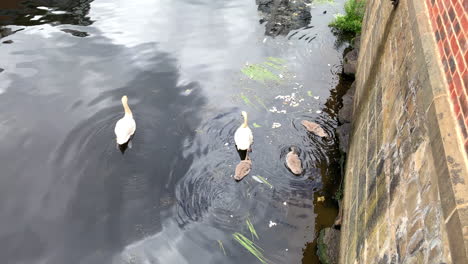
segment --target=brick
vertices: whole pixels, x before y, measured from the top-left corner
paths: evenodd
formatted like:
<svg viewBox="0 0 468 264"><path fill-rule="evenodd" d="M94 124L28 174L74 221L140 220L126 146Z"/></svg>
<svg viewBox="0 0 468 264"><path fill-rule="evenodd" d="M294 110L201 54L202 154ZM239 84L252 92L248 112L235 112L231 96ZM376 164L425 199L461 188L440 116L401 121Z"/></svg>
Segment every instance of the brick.
<svg viewBox="0 0 468 264"><path fill-rule="evenodd" d="M444 48L444 53L447 58L449 58L449 57L451 53L450 45L448 40L445 40L443 44Z"/></svg>
<svg viewBox="0 0 468 264"><path fill-rule="evenodd" d="M456 116L457 115L460 113L460 106L458 101L456 100L452 100L454 111Z"/></svg>
<svg viewBox="0 0 468 264"><path fill-rule="evenodd" d="M452 81L453 86L454 84L454 89L456 92L457 96L460 96L464 94L464 91L460 75L456 72L453 74Z"/></svg>
<svg viewBox="0 0 468 264"><path fill-rule="evenodd" d="M440 14L439 14L436 19L437 28L439 29L443 29L444 27L442 23L442 18Z"/></svg>
<svg viewBox="0 0 468 264"><path fill-rule="evenodd" d="M448 59L449 69L450 67L450 72L453 74L455 72L456 68L455 60L454 60L453 56L450 56Z"/></svg>
<svg viewBox="0 0 468 264"><path fill-rule="evenodd" d="M446 30L448 36L451 36L452 34L451 22L447 13L448 12L444 12L442 15L442 20L443 20L442 22Z"/></svg>
<svg viewBox="0 0 468 264"><path fill-rule="evenodd" d="M460 113L457 119L458 121L459 126L461 130L463 137L464 138L466 139L468 136L468 134L464 123L464 119L462 114Z"/></svg>
<svg viewBox="0 0 468 264"><path fill-rule="evenodd" d="M439 53L442 59L444 55L444 53L443 42L441 41L440 40L437 44L437 45L439 49Z"/></svg>
<svg viewBox="0 0 468 264"><path fill-rule="evenodd" d="M463 55L461 54L463 53L459 53L456 57L456 61L457 67L459 73L463 73L465 71L466 67Z"/></svg>
<svg viewBox="0 0 468 264"><path fill-rule="evenodd" d="M458 43L460 48L461 53L464 54L467 50L468 52L468 48L466 36L463 32L460 32L457 39L458 39Z"/></svg>
<svg viewBox="0 0 468 264"><path fill-rule="evenodd" d="M453 35L450 40L450 45L452 53L450 53L454 56L456 56L458 53L460 49L459 48L457 39L455 35Z"/></svg>
<svg viewBox="0 0 468 264"><path fill-rule="evenodd" d="M466 69L462 75L462 77L461 77L463 81L465 89L465 90L468 89L468 69ZM466 60L466 55L465 58Z"/></svg>
<svg viewBox="0 0 468 264"><path fill-rule="evenodd" d="M437 17L438 13L439 15L439 10L437 6L435 6L432 8L432 12L431 12L434 17Z"/></svg>
<svg viewBox="0 0 468 264"><path fill-rule="evenodd" d="M452 21L453 22L456 16L454 8L451 6L448 10L448 14L450 21Z"/></svg>
<svg viewBox="0 0 468 264"><path fill-rule="evenodd" d="M466 95L464 94L460 95L459 94L459 98L460 106L464 116L467 117L468 117L468 104L466 99Z"/></svg>
<svg viewBox="0 0 468 264"><path fill-rule="evenodd" d="M458 17L462 17L464 14L463 8L462 7L460 3L461 2L457 2L454 6L455 7L455 11Z"/></svg>
<svg viewBox="0 0 468 264"><path fill-rule="evenodd" d="M463 28L463 29L465 32L465 34L468 30L467 31L468 27L468 18L466 14L462 15L464 16L459 17L460 22L461 24L461 28Z"/></svg>
<svg viewBox="0 0 468 264"><path fill-rule="evenodd" d="M452 25L454 32L455 35L458 35L460 32L461 31L460 24L457 18L453 21Z"/></svg>
<svg viewBox="0 0 468 264"><path fill-rule="evenodd" d="M454 84L452 82L449 86L449 90L451 90L450 95L452 102L458 102L458 97L454 88Z"/></svg>

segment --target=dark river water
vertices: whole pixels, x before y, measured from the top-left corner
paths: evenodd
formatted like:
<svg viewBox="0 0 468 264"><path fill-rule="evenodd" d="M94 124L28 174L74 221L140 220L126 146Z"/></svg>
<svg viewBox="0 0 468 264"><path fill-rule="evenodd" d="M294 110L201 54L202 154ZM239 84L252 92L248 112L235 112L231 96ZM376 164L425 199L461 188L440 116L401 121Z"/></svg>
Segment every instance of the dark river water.
<svg viewBox="0 0 468 264"><path fill-rule="evenodd" d="M339 157L334 129L337 125L336 113L346 81L340 78L343 47L327 26L335 13L342 12L343 1L312 3L290 1L288 17L268 12L262 4L269 1L241 0L0 0L0 24L3 37L0 44L0 226L0 258L3 263L59 264L66 263L262 263L233 238L233 233L241 233L260 246L267 263L317 263L314 241L320 228L332 225L337 212L332 196L339 185ZM242 121L241 110L248 111L255 141L251 155L253 166L251 174L238 183L232 177L240 159L234 145L233 134ZM138 126L131 147L123 153L116 148L114 126L123 113L120 98L127 95ZM297 146L306 169L302 176L294 176L285 168L284 160L290 146ZM320 138L307 132L300 123L303 119L318 122L330 134L331 138ZM252 223L259 238L252 237L246 222ZM296 17L305 23L296 26L287 23ZM248 73L257 67L268 70L260 73ZM258 182L253 176L262 176L268 183ZM325 202L316 202L320 196L325 196Z"/></svg>

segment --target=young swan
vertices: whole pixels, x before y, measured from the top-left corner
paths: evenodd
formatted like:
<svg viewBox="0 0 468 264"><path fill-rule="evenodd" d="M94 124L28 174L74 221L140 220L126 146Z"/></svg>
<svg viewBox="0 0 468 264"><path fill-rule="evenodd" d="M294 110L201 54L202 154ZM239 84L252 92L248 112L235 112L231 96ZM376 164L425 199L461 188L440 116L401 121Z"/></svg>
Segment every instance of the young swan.
<svg viewBox="0 0 468 264"><path fill-rule="evenodd" d="M130 138L134 133L136 129L136 124L131 111L128 105L128 99L126 95L124 95L121 100L125 112L124 117L123 117L117 121L114 131L115 132L117 144L122 145L128 142Z"/></svg>
<svg viewBox="0 0 468 264"><path fill-rule="evenodd" d="M250 150L250 148L253 143L253 135L252 131L248 126L248 119L246 111L242 111L242 115L244 119L244 121L242 125L236 130L234 136L234 140L238 150Z"/></svg>
<svg viewBox="0 0 468 264"><path fill-rule="evenodd" d="M241 161L240 162L236 167L235 172L234 179L238 181L242 180L242 179L250 173L252 165L252 163L247 153L246 159Z"/></svg>
<svg viewBox="0 0 468 264"><path fill-rule="evenodd" d="M293 174L298 175L302 174L302 170L303 172L301 161L298 155L297 151L295 147L291 147L291 151L286 155L286 164Z"/></svg>

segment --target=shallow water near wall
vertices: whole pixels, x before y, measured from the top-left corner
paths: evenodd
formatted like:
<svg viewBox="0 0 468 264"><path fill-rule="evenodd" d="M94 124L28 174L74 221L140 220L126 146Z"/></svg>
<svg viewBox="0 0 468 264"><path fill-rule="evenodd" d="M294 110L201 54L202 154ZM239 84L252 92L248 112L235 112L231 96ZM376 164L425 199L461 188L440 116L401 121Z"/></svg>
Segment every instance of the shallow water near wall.
<svg viewBox="0 0 468 264"><path fill-rule="evenodd" d="M0 259L18 263L262 263L233 238L233 234L241 233L260 247L267 263L317 263L313 241L320 228L331 225L337 213L333 195L339 184L340 157L334 132L341 95L350 82L340 78L343 45L339 45L327 25L335 13L341 11L343 1L290 4L288 16L302 18L292 22L269 11L268 7L259 8L254 0L210 1L125 0L31 1L9 0L0 4L1 41L0 46L0 147L0 216L0 239L8 242L0 251ZM235 167L240 160L233 141L233 133L241 123L241 110L249 112L249 122L254 134L253 150L250 155L253 165L250 175L238 183L232 178ZM123 152L116 148L113 127L124 112L119 99L127 94L138 127L131 146ZM285 166L284 159L291 146L298 147L305 169L303 175L293 176ZM307 132L300 123L304 119L319 123L331 137L321 138ZM246 222L251 223L259 237L252 235ZM326 201L316 202L323 195ZM310 10L311 17L303 16Z"/></svg>

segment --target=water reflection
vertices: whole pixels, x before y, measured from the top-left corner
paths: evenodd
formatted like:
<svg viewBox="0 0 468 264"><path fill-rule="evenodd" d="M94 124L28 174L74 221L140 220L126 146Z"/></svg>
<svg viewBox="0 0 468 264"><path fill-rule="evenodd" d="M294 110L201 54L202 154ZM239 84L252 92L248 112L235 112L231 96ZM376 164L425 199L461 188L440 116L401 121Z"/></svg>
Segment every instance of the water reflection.
<svg viewBox="0 0 468 264"><path fill-rule="evenodd" d="M4 177L0 177L0 240L9 242L0 252L0 258L19 263L252 263L257 260L231 238L236 231L248 235L246 219L254 225L267 258L277 263L300 263L306 243L313 241L317 209L314 205L314 195L324 187L322 176L330 173L335 145L334 137L323 139L307 133L300 123L304 119L320 123L331 136L336 125L335 116L322 106L337 81L332 65L338 65L340 55L333 47L334 38L326 26L327 18L313 13L313 25L294 29L289 38L280 36L293 28L281 29L276 38L265 37L265 26L260 24L255 2L242 0L218 2L208 1L126 1L97 0L92 1L8 1L9 6L0 13L3 40L13 40L12 44L0 46L0 112L0 166ZM249 155L253 163L251 174L239 183L231 178L239 158L233 139L234 130L241 124L240 110L249 112L255 136L253 151ZM120 97L128 94L138 127L130 148L123 155L115 146L113 127L121 115ZM248 63L261 63L269 57L284 59L284 75L279 82L263 83L251 80L240 71ZM299 147L305 173L297 178L288 171L283 161L290 146ZM293 107L277 97L294 94L301 101ZM261 176L269 183L259 182L251 176ZM219 248L218 240L223 243L227 255ZM274 107L285 111L281 113L269 111ZM276 122L282 127L271 128Z"/></svg>
<svg viewBox="0 0 468 264"><path fill-rule="evenodd" d="M7 25L11 24L21 26L29 26L47 24L55 25L62 24L67 24L87 26L93 23L88 16L90 9L90 3L94 0L3 0L0 4L0 25Z"/></svg>
<svg viewBox="0 0 468 264"><path fill-rule="evenodd" d="M265 23L265 35L271 36L286 35L292 30L298 29L307 26L311 20L311 15L310 10L311 0L300 1L302 0L295 1L283 0L256 0L256 4L258 5L258 9L261 13L263 17L260 21L261 24Z"/></svg>

